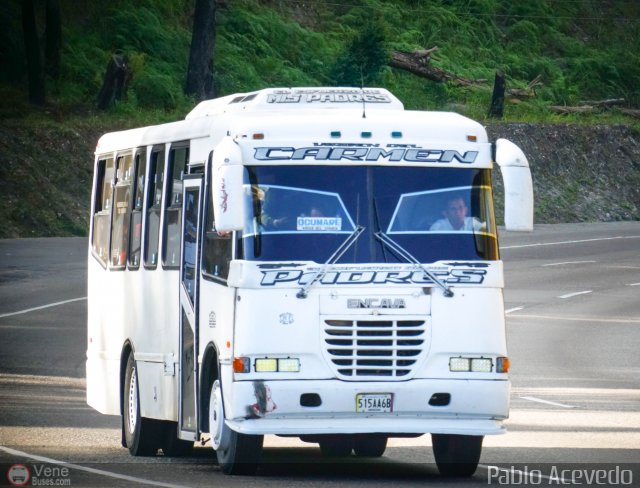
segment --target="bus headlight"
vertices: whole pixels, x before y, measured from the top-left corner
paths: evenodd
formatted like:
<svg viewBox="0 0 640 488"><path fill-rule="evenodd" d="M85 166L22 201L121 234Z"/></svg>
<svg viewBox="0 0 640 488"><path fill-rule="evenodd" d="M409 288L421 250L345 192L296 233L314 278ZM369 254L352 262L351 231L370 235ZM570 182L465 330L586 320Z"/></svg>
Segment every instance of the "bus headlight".
<svg viewBox="0 0 640 488"><path fill-rule="evenodd" d="M263 373L266 372L276 372L278 369L277 359L273 358L261 358L255 360L255 371Z"/></svg>
<svg viewBox="0 0 640 488"><path fill-rule="evenodd" d="M278 372L300 372L300 363L299 359L295 358L279 358L278 361Z"/></svg>
<svg viewBox="0 0 640 488"><path fill-rule="evenodd" d="M451 357L449 363L449 368L451 372L466 372L470 371L470 358L456 357Z"/></svg>

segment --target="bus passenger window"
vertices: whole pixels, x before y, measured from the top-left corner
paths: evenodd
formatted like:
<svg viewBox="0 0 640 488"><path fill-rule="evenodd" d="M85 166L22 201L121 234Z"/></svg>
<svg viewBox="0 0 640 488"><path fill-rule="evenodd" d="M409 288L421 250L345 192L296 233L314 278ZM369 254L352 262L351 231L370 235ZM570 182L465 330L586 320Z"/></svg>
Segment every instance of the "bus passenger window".
<svg viewBox="0 0 640 488"><path fill-rule="evenodd" d="M158 261L158 247L162 198L162 192L164 177L164 166L165 154L164 150L151 152L149 174L149 179L146 222L145 227L144 263L145 267L155 269Z"/></svg>
<svg viewBox="0 0 640 488"><path fill-rule="evenodd" d="M206 208L203 251L202 260L202 273L205 279L227 280L228 276L230 264L232 256L232 238L228 235L223 236L219 235L215 228L214 215L211 194L210 196L211 188L206 198Z"/></svg>
<svg viewBox="0 0 640 488"><path fill-rule="evenodd" d="M131 211L130 209L131 191L131 180L132 154L117 157L117 175L114 189L112 219L111 234L111 245L110 264L111 268L124 269L127 258L127 251L129 239L129 227Z"/></svg>
<svg viewBox="0 0 640 488"><path fill-rule="evenodd" d="M135 155L135 162L133 188L133 206L131 214L129 253L129 269L136 269L140 266L141 249L142 219L143 197L144 197L146 161L146 151L142 150Z"/></svg>
<svg viewBox="0 0 640 488"><path fill-rule="evenodd" d="M166 194L168 198L165 202L165 213L163 235L163 266L167 268L178 268L180 259L181 229L180 231L182 208L182 178L186 171L189 155L189 148L185 146L174 147L170 150Z"/></svg>
<svg viewBox="0 0 640 488"><path fill-rule="evenodd" d="M106 266L109 255L109 247L111 204L113 193L114 158L100 159L97 164L97 175L95 197L93 213L93 232L91 241L93 254L102 264Z"/></svg>

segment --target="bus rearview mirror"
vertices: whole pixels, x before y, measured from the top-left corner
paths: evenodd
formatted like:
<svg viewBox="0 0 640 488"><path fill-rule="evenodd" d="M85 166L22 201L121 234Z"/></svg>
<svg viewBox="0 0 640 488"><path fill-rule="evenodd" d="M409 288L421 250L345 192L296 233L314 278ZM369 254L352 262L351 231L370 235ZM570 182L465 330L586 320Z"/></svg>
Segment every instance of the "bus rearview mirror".
<svg viewBox="0 0 640 488"><path fill-rule="evenodd" d="M214 152L212 170L212 190L211 195L214 212L215 227L218 232L228 232L242 230L244 226L245 217L243 184L245 167L241 164L241 156L239 148L229 137L225 139L216 148Z"/></svg>
<svg viewBox="0 0 640 488"><path fill-rule="evenodd" d="M533 231L533 217L534 201L532 179L528 161L522 150L515 144L505 139L497 139L496 144L496 163L500 166L504 184L504 217L506 230L515 231Z"/></svg>

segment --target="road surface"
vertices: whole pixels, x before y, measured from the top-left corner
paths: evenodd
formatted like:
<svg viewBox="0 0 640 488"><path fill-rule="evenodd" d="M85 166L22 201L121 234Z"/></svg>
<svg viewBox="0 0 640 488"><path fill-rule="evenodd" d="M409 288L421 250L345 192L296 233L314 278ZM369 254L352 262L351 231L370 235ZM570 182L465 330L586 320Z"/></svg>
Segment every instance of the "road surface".
<svg viewBox="0 0 640 488"><path fill-rule="evenodd" d="M430 485L462 486L563 484L591 486L599 475L610 485L640 482L640 316L640 222L596 224L542 225L530 234L502 233L501 254L505 264L507 327L513 389L508 435L486 437L480 468L471 480L442 479L438 476L428 438L391 440L384 457L377 460L350 459L336 464L323 460L316 445L268 436L258 477L228 477L221 474L210 446L196 448L193 456L185 459L133 458L119 444L119 420L93 411L85 403L84 365L86 342L86 238L0 240L0 484L8 484L7 472L19 478L22 463L32 478L28 484L49 482L64 486L203 486L353 487L387 485L403 486Z"/></svg>

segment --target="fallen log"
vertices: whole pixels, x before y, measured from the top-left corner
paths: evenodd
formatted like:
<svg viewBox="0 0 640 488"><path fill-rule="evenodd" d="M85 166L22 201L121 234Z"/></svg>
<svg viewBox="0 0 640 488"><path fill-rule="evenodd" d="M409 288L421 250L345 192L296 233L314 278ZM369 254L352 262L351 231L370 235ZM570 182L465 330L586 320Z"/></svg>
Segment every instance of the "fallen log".
<svg viewBox="0 0 640 488"><path fill-rule="evenodd" d="M622 108L624 109L620 109L621 113L622 113L629 116L640 119L640 110L636 109L626 109Z"/></svg>
<svg viewBox="0 0 640 488"><path fill-rule="evenodd" d="M615 99L608 99L596 101L583 101L579 103L586 105L599 107L608 108L621 105L625 103L625 98L617 98Z"/></svg>
<svg viewBox="0 0 640 488"><path fill-rule="evenodd" d="M411 52L401 51L392 51L389 65L395 68L404 70L421 77L441 83L448 82L458 85L470 86L471 85L485 84L487 79L468 79L433 66L430 63L432 54L439 49L437 46L430 49Z"/></svg>
<svg viewBox="0 0 640 488"><path fill-rule="evenodd" d="M523 100L529 98L535 97L537 95L535 90L536 86L541 85L542 76L539 75L531 81L525 88L512 88L507 90L507 100L511 103L518 103Z"/></svg>
<svg viewBox="0 0 640 488"><path fill-rule="evenodd" d="M549 108L552 112L561 114L582 113L592 113L596 111L596 107L591 106L587 105L581 106L550 106Z"/></svg>

